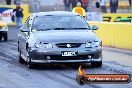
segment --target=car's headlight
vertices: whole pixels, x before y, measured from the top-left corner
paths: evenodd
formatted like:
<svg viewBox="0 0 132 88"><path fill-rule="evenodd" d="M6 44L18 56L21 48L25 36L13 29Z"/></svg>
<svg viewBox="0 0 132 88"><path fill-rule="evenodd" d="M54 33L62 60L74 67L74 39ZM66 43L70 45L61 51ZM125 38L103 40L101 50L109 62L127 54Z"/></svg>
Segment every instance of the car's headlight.
<svg viewBox="0 0 132 88"><path fill-rule="evenodd" d="M51 44L43 44L43 46L42 44L43 48L53 48L53 45Z"/></svg>
<svg viewBox="0 0 132 88"><path fill-rule="evenodd" d="M100 45L100 42L96 41L97 42L92 42L86 43L85 47L88 48L96 47Z"/></svg>
<svg viewBox="0 0 132 88"><path fill-rule="evenodd" d="M42 48L53 48L53 45L48 43L40 44L35 43L34 46L37 48L41 47Z"/></svg>
<svg viewBox="0 0 132 88"><path fill-rule="evenodd" d="M33 45L37 48L39 48L40 45L36 43Z"/></svg>

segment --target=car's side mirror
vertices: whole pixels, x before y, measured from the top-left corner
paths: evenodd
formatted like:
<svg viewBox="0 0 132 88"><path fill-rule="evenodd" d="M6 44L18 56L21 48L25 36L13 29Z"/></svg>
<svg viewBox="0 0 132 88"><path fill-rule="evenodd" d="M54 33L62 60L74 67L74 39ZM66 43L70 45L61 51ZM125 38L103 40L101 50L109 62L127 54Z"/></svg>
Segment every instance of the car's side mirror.
<svg viewBox="0 0 132 88"><path fill-rule="evenodd" d="M24 26L20 28L20 31L23 32L29 32L30 31L26 26L25 28Z"/></svg>
<svg viewBox="0 0 132 88"><path fill-rule="evenodd" d="M92 30L97 30L98 28L98 26L94 25L92 26Z"/></svg>

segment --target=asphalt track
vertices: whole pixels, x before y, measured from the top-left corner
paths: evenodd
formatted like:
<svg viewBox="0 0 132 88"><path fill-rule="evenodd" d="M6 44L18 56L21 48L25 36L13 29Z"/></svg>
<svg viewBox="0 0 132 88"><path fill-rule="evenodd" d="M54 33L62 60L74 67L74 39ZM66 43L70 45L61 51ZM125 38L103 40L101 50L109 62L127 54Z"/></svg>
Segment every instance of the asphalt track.
<svg viewBox="0 0 132 88"><path fill-rule="evenodd" d="M42 65L37 69L28 69L27 65L25 64L19 64L18 61L17 42L17 37L18 29L17 29L14 27L9 27L9 41L7 42L0 41L0 88L132 88L132 82L131 82L128 84L89 84L82 86L78 85L75 79L76 79L77 67L73 67L72 65ZM132 51L117 49L113 48L103 47L103 66L100 68L91 68L89 65L85 66L84 67L87 73L90 74L128 74L132 75Z"/></svg>

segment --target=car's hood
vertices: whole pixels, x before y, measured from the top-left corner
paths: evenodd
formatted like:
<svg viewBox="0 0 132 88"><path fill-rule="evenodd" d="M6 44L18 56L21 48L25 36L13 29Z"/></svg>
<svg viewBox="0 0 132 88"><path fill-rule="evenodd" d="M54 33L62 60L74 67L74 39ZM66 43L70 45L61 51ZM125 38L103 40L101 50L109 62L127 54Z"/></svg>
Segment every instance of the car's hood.
<svg viewBox="0 0 132 88"><path fill-rule="evenodd" d="M66 42L71 43L83 43L95 41L98 41L98 38L95 34L95 33L90 30L85 30L87 31L83 30L75 31L76 30L71 31L65 30L61 30L55 31L57 30L53 31L54 30L50 31L45 31L33 32L33 33L37 40L41 41L42 42L48 43L52 42L63 43L68 43Z"/></svg>

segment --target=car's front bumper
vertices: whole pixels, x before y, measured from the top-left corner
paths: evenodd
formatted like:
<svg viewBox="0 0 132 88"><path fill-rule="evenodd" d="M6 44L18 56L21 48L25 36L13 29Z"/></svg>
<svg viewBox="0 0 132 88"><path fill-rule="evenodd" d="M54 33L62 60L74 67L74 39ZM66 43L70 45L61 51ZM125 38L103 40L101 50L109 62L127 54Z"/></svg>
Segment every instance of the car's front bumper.
<svg viewBox="0 0 132 88"><path fill-rule="evenodd" d="M74 50L67 50L70 51L73 51L78 52L77 56L62 56L62 55L61 51L68 51L62 49L62 50L43 50L45 51L41 50L33 50L29 52L29 54L31 58L31 62L34 63L83 63L98 62L102 61L102 49L100 48L96 49L86 50L76 50L72 49ZM91 57L88 57L89 56Z"/></svg>
<svg viewBox="0 0 132 88"><path fill-rule="evenodd" d="M97 58L99 59L94 59L80 60L31 60L32 63L43 63L41 64L46 63L87 63L94 62L98 62L102 61L102 58Z"/></svg>

